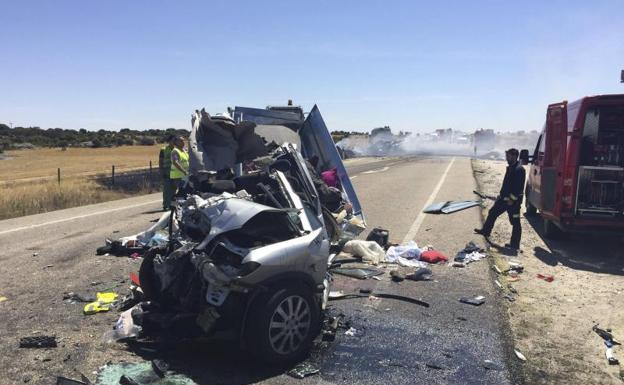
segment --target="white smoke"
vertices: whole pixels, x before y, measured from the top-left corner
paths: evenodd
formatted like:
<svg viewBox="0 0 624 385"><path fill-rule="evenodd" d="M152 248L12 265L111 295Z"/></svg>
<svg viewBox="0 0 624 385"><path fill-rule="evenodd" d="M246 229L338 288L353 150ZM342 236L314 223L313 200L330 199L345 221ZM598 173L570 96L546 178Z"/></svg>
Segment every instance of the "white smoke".
<svg viewBox="0 0 624 385"><path fill-rule="evenodd" d="M520 134L502 134L496 135L496 139L487 145L476 146L471 135L456 134L450 137L441 138L435 134L413 134L401 136L395 135L384 135L380 137L371 137L363 135L355 135L347 137L338 142L337 146L345 150L348 157L359 156L398 156L421 155L431 155L474 156L492 159L503 159L505 150L509 148L528 149L531 154L537 141L538 133Z"/></svg>

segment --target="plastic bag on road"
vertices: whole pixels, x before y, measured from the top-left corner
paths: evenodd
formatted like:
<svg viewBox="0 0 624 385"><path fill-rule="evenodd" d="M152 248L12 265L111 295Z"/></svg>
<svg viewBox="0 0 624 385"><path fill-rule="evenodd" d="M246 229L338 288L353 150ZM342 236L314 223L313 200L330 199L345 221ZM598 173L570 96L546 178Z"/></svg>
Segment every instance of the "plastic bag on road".
<svg viewBox="0 0 624 385"><path fill-rule="evenodd" d="M376 265L380 262L386 261L385 260L386 255L383 249L378 243L372 241L352 240L346 243L343 249L344 252L349 253L355 256L361 257L363 261Z"/></svg>

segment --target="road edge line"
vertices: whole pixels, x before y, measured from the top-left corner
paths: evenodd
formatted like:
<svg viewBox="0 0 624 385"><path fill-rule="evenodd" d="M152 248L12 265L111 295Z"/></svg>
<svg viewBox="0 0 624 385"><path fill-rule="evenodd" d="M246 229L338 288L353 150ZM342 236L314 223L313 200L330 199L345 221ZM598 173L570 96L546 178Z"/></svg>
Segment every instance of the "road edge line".
<svg viewBox="0 0 624 385"><path fill-rule="evenodd" d="M107 210L103 210L96 212L72 217L68 218L64 218L48 222L25 226L3 231L0 231L0 235L3 235L19 231L37 228L40 227L74 220L81 219L93 216L105 214L112 212L134 208L142 206L156 203L161 201L160 199L129 206L120 207L112 209Z"/></svg>

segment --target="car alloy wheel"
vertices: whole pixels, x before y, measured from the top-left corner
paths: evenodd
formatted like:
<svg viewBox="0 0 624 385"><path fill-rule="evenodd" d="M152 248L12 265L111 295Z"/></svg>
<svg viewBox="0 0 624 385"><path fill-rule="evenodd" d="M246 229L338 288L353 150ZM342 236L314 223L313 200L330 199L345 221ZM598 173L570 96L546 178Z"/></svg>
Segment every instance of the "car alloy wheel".
<svg viewBox="0 0 624 385"><path fill-rule="evenodd" d="M291 295L281 301L274 311L269 324L269 338L272 349L277 353L283 355L288 355L297 351L304 342L310 333L311 321L311 310L307 301L302 297L298 295Z"/></svg>

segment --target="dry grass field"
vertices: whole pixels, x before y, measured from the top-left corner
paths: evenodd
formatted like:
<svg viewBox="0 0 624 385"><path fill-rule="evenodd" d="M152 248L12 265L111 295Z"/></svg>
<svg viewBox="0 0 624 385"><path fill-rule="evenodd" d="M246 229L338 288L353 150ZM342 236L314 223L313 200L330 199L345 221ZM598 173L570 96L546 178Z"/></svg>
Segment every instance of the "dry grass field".
<svg viewBox="0 0 624 385"><path fill-rule="evenodd" d="M110 175L112 165L115 165L116 172L149 167L150 159L157 174L159 146L127 146L125 147L92 149L88 148L70 148L65 151L58 149L44 149L9 151L5 154L9 159L0 160L0 220L10 218L119 199L133 195L127 191L113 190L89 177L101 174ZM138 186L132 193L137 194L148 193L148 186ZM60 166L62 183L57 183L57 170Z"/></svg>
<svg viewBox="0 0 624 385"><path fill-rule="evenodd" d="M154 168L158 168L158 157L160 146L124 146L112 148L68 148L65 152L57 148L45 148L30 150L20 150L8 151L4 154L10 159L0 160L0 181L17 181L25 179L48 178L57 178L57 168L61 168L62 177L82 175L92 175L100 173L110 173L112 164L120 171L138 168L147 168L151 159Z"/></svg>
<svg viewBox="0 0 624 385"><path fill-rule="evenodd" d="M0 220L50 211L108 201L127 197L132 195L121 191L109 189L92 180L75 178L64 182L60 185L55 181L34 182L14 184L10 183L2 186L3 192L0 196Z"/></svg>

